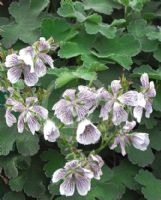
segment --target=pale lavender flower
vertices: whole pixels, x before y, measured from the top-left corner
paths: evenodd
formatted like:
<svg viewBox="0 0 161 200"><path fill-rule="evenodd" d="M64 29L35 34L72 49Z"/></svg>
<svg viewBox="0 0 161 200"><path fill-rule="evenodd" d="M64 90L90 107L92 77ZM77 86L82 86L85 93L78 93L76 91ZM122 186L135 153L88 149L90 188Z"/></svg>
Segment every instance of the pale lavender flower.
<svg viewBox="0 0 161 200"><path fill-rule="evenodd" d="M45 75L46 73L46 65L44 64L48 64L51 68L55 67L53 65L53 61L52 57L47 54L51 48L49 42L44 38L39 38L41 39L32 46L29 46L25 48L21 49L19 53L21 58L24 60L25 64L31 66L31 72L35 72L39 78Z"/></svg>
<svg viewBox="0 0 161 200"><path fill-rule="evenodd" d="M118 135L115 137L114 142L110 148L110 149L114 149L119 145L121 149L121 153L124 157L126 154L126 145L131 143L130 142L130 141L128 133L135 127L136 123L135 121L129 122L128 120L126 123L120 131Z"/></svg>
<svg viewBox="0 0 161 200"><path fill-rule="evenodd" d="M29 129L32 133L33 134L35 134L35 131L39 131L40 129L40 125L39 120L41 119L46 120L48 116L48 111L44 108L43 107L38 105L38 99L35 97L28 97L25 102L20 102L12 98L8 98L6 101L6 106L10 108L10 111L19 112L20 112L18 119L17 128L18 126L18 132L21 133L24 131L25 124L27 124ZM9 116L5 116L7 117ZM7 118L6 119L7 122Z"/></svg>
<svg viewBox="0 0 161 200"><path fill-rule="evenodd" d="M130 135L130 139L132 144L135 148L140 150L143 151L147 150L147 148L150 142L149 137L150 136L146 133L134 133Z"/></svg>
<svg viewBox="0 0 161 200"><path fill-rule="evenodd" d="M21 77L23 74L24 78L24 82L25 82L27 86L33 86L38 82L38 78L36 74L30 72L30 66L25 64L21 57L15 54L10 54L12 55L8 55L6 58L5 66L8 68L7 76L9 80L12 84L16 83Z"/></svg>
<svg viewBox="0 0 161 200"><path fill-rule="evenodd" d="M79 143L85 145L94 144L98 142L101 136L101 134L97 127L88 120L86 119L85 119L79 123L77 129L76 134L76 138Z"/></svg>
<svg viewBox="0 0 161 200"><path fill-rule="evenodd" d="M98 155L96 155L90 154L88 158L88 163L92 172L93 172L94 176L95 179L100 180L100 176L101 177L103 173L102 172L102 168L104 164L104 162L100 156Z"/></svg>
<svg viewBox="0 0 161 200"><path fill-rule="evenodd" d="M112 93L108 92L109 91L102 90L102 100L105 101L105 105L102 106L101 109L100 117L104 119L102 120L108 120L110 113L112 113L112 120L114 124L114 125L118 125L122 122L127 121L128 115L128 114L123 107L124 106L120 103L118 98L121 87L120 81L119 80L115 80L111 82L111 87Z"/></svg>
<svg viewBox="0 0 161 200"><path fill-rule="evenodd" d="M44 125L43 131L45 140L48 140L50 142L55 142L60 135L59 129L57 128L54 122L49 119L48 118Z"/></svg>
<svg viewBox="0 0 161 200"><path fill-rule="evenodd" d="M149 142L149 137L147 133L133 133L129 134L136 125L136 123L135 121L129 122L127 121L125 125L123 127L121 131L120 129L120 133L115 137L113 145L109 148L113 149L117 147L119 145L121 149L121 152L123 156L126 155L126 149L125 151L126 145L131 144L136 148L142 151L144 151L146 150L148 146L150 141Z"/></svg>
<svg viewBox="0 0 161 200"><path fill-rule="evenodd" d="M89 170L85 168L82 167L80 161L76 160L73 160L66 163L64 168L59 169L55 171L52 177L52 182L55 183L61 180L63 180L63 182L60 186L60 194L63 195L68 196L72 196L74 193L76 188L78 192L81 196L85 196L90 191L91 187L91 180L93 177L93 173Z"/></svg>
<svg viewBox="0 0 161 200"><path fill-rule="evenodd" d="M12 127L14 123L15 124L17 121L17 120L15 116L13 115L9 109L7 109L5 115L6 123L8 127Z"/></svg>
<svg viewBox="0 0 161 200"><path fill-rule="evenodd" d="M140 101L145 101L145 104L143 105L139 105L134 108L133 113L134 117L138 120L136 121L140 123L140 122L142 118L144 108L145 110L145 117L148 118L149 118L151 113L152 113L153 109L152 108L152 98L156 96L156 92L154 84L154 82L152 81L149 82L149 78L147 73L145 73L141 76L140 80L142 85L141 90L142 90L140 94Z"/></svg>
<svg viewBox="0 0 161 200"><path fill-rule="evenodd" d="M77 121L79 121L83 119L94 110L92 109L95 108L96 102L96 95L91 88L89 88L85 86L79 86L78 88L79 92L77 94L75 89L68 89L62 94L63 99L59 100L53 107L52 110L56 111L55 112L56 117L61 120L64 124L68 125L73 123L73 121L74 117Z"/></svg>

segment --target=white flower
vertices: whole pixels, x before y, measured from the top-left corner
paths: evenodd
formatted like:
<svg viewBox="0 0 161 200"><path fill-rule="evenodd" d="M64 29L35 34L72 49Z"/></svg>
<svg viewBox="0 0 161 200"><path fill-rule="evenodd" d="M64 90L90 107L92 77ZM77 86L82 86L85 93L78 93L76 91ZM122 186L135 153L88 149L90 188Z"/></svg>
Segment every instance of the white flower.
<svg viewBox="0 0 161 200"><path fill-rule="evenodd" d="M77 94L75 89L68 89L62 94L63 99L59 100L53 107L52 110L56 111L55 112L56 117L61 120L64 124L68 125L73 123L73 118L76 118L78 122L79 121L83 119L92 111L96 104L96 94L89 88L85 86L79 86L78 88L79 92Z"/></svg>
<svg viewBox="0 0 161 200"><path fill-rule="evenodd" d="M22 74L24 78L24 82L25 82L27 86L33 86L38 82L38 78L36 74L37 73L32 73L31 70L30 66L25 64L21 57L15 54L10 54L12 55L8 55L6 58L5 66L8 68L7 76L9 80L13 85L15 83L21 78Z"/></svg>
<svg viewBox="0 0 161 200"><path fill-rule="evenodd" d="M135 121L129 122L128 120L126 123L120 131L118 135L116 136L112 145L110 148L110 149L114 149L119 145L121 149L121 153L124 157L126 154L126 145L129 144L130 144L129 134L128 133L135 127L136 123Z"/></svg>
<svg viewBox="0 0 161 200"><path fill-rule="evenodd" d="M20 102L12 98L8 98L6 101L6 106L11 107L10 109L10 113L7 113L6 116L6 121L9 126L13 125L13 123L15 120L13 116L11 116L11 111L18 112L20 113L18 120L17 126L18 128L18 132L21 133L24 131L25 125L27 122L28 127L32 134L35 134L35 131L39 131L40 129L40 125L39 120L41 119L46 120L48 116L48 111L44 108L43 107L38 105L38 99L35 97L30 97L26 98L25 102Z"/></svg>
<svg viewBox="0 0 161 200"><path fill-rule="evenodd" d="M88 120L86 119L85 119L79 123L77 129L76 134L76 138L79 143L85 145L94 144L98 142L100 138L101 134L97 127Z"/></svg>
<svg viewBox="0 0 161 200"><path fill-rule="evenodd" d="M140 94L140 101L145 102L145 104L143 105L139 105L134 108L134 109L133 113L134 117L138 120L136 121L140 123L142 118L143 113L143 109L145 109L145 117L148 118L149 118L151 113L152 113L153 109L152 108L152 98L156 96L156 92L155 88L154 83L153 81L149 82L149 78L147 73L145 73L141 76L140 80L142 85L142 92Z"/></svg>
<svg viewBox="0 0 161 200"><path fill-rule="evenodd" d="M102 168L104 164L104 162L100 156L98 155L96 155L90 154L88 158L88 163L92 172L94 173L94 178L98 180L100 180L100 176L101 177L103 173L102 172Z"/></svg>
<svg viewBox="0 0 161 200"><path fill-rule="evenodd" d="M60 194L63 195L67 196L71 196L73 195L75 191L75 187L80 195L83 196L87 195L91 188L91 180L93 177L93 173L89 170L85 168L83 168L78 160L75 160L67 162L64 168L59 169L53 173L52 182L55 183L61 180L63 180L63 182L60 186Z"/></svg>
<svg viewBox="0 0 161 200"><path fill-rule="evenodd" d="M60 135L59 130L56 126L54 122L49 119L45 122L43 130L45 140L47 140L51 142L55 142L56 140Z"/></svg>
<svg viewBox="0 0 161 200"><path fill-rule="evenodd" d="M149 137L150 136L146 133L132 133L130 139L131 137L131 141L133 145L135 148L140 150L143 151L147 150L147 148L150 142Z"/></svg>

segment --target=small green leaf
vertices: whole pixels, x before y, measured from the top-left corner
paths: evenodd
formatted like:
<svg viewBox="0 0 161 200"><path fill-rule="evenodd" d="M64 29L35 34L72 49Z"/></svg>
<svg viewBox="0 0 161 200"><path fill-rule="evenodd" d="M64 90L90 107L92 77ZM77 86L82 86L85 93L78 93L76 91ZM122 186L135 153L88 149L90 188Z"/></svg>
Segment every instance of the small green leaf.
<svg viewBox="0 0 161 200"><path fill-rule="evenodd" d="M23 193L9 192L4 195L2 200L25 200L25 197Z"/></svg>

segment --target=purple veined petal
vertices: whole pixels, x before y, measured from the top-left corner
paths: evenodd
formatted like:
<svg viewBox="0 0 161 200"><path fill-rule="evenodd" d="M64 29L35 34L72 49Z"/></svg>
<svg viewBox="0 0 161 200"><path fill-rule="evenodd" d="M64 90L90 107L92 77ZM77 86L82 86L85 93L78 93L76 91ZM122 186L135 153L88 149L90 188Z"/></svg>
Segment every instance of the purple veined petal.
<svg viewBox="0 0 161 200"><path fill-rule="evenodd" d="M147 150L147 148L150 142L149 137L150 136L146 133L133 133L131 136L131 141L132 143L135 148L140 150L143 151Z"/></svg>
<svg viewBox="0 0 161 200"><path fill-rule="evenodd" d="M124 157L126 154L126 147L125 149L126 145L125 142L121 137L120 142L121 153Z"/></svg>
<svg viewBox="0 0 161 200"><path fill-rule="evenodd" d="M75 175L76 181L76 186L78 193L82 196L88 195L86 194L90 191L91 187L91 180L78 174Z"/></svg>
<svg viewBox="0 0 161 200"><path fill-rule="evenodd" d="M30 130L33 135L34 135L36 131L39 131L40 127L40 125L36 118L32 116L32 115L29 111L26 116L26 121Z"/></svg>
<svg viewBox="0 0 161 200"><path fill-rule="evenodd" d="M68 89L63 93L62 97L66 99L66 98L72 100L70 101L74 101L76 97L76 93L75 95L76 91L75 89Z"/></svg>
<svg viewBox="0 0 161 200"><path fill-rule="evenodd" d="M35 105L31 108L32 111L36 113L41 117L44 119L47 119L48 117L48 110L41 106Z"/></svg>
<svg viewBox="0 0 161 200"><path fill-rule="evenodd" d="M38 98L36 97L27 97L25 103L26 101L26 105L29 106L38 102Z"/></svg>
<svg viewBox="0 0 161 200"><path fill-rule="evenodd" d="M56 112L54 113L57 118L60 119L61 122L67 125L69 125L73 123L73 106L70 104L72 103L63 99L59 100L53 107L52 110L53 110Z"/></svg>
<svg viewBox="0 0 161 200"><path fill-rule="evenodd" d="M107 100L105 101L110 100L113 98L112 94L108 92L105 88L101 87L103 88L98 89L97 92L97 98L99 101L104 100L104 101Z"/></svg>
<svg viewBox="0 0 161 200"><path fill-rule="evenodd" d="M65 165L65 167L64 167L66 170L73 169L77 168L79 165L79 161L77 160L71 160L73 161L68 161Z"/></svg>
<svg viewBox="0 0 161 200"><path fill-rule="evenodd" d="M50 48L50 44L49 43L44 37L40 37L38 44L38 47L39 51L49 50Z"/></svg>
<svg viewBox="0 0 161 200"><path fill-rule="evenodd" d="M51 56L50 56L46 54L40 54L39 57L41 58L43 62L48 64L51 68L54 68L54 64L53 63L54 61Z"/></svg>
<svg viewBox="0 0 161 200"><path fill-rule="evenodd" d="M139 106L138 106L134 108L133 113L134 118L136 119L138 123L140 123L142 118L143 112L143 107Z"/></svg>
<svg viewBox="0 0 161 200"><path fill-rule="evenodd" d="M102 118L103 118L104 122L106 120L108 120L109 114L111 112L113 104L113 101L108 101L106 104L101 107L101 109L99 117Z"/></svg>
<svg viewBox="0 0 161 200"><path fill-rule="evenodd" d="M8 80L13 84L17 82L20 78L22 73L22 69L19 67L13 67L9 69L7 73Z"/></svg>
<svg viewBox="0 0 161 200"><path fill-rule="evenodd" d="M84 176L88 178L89 179L95 178L94 177L94 173L90 170L85 168L81 168L83 169Z"/></svg>
<svg viewBox="0 0 161 200"><path fill-rule="evenodd" d="M18 126L18 131L19 133L23 133L24 129L24 124L25 112L22 112L19 117L18 119L17 128Z"/></svg>
<svg viewBox="0 0 161 200"><path fill-rule="evenodd" d="M89 110L85 107L87 106L76 105L75 108L77 116L78 116L77 121L80 121L84 119L89 113Z"/></svg>
<svg viewBox="0 0 161 200"><path fill-rule="evenodd" d="M48 119L45 123L44 126L43 131L45 140L48 140L50 142L55 142L60 135L59 129L57 128L54 122Z"/></svg>
<svg viewBox="0 0 161 200"><path fill-rule="evenodd" d="M94 144L98 142L101 136L101 134L97 127L88 120L86 119L82 121L78 124L76 135L76 138L79 143L85 145Z"/></svg>
<svg viewBox="0 0 161 200"><path fill-rule="evenodd" d="M128 132L132 130L136 125L136 123L137 122L133 121L132 122L126 121L126 123L123 127L123 130Z"/></svg>
<svg viewBox="0 0 161 200"><path fill-rule="evenodd" d="M114 124L115 125L119 125L122 123L120 122L124 122L127 121L128 117L128 114L122 107L119 103L115 102L113 108L113 112L112 121Z"/></svg>
<svg viewBox="0 0 161 200"><path fill-rule="evenodd" d="M66 171L65 170L61 168L61 169L56 170L53 175L52 178L52 182L55 183L59 181L65 177L66 173Z"/></svg>
<svg viewBox="0 0 161 200"><path fill-rule="evenodd" d="M43 77L47 72L46 66L44 64L38 57L35 64L35 72L38 77Z"/></svg>
<svg viewBox="0 0 161 200"><path fill-rule="evenodd" d="M153 111L152 107L152 103L149 101L147 101L146 104L145 108L146 112L145 110L145 116L146 118L150 118L150 115Z"/></svg>
<svg viewBox="0 0 161 200"><path fill-rule="evenodd" d="M31 73L29 67L26 66L24 70L24 80L27 86L34 86L38 81L38 75L37 77L36 73Z"/></svg>
<svg viewBox="0 0 161 200"><path fill-rule="evenodd" d="M6 123L8 127L12 127L14 123L18 122L17 121L15 116L8 110L7 109L5 115L6 121Z"/></svg>
<svg viewBox="0 0 161 200"><path fill-rule="evenodd" d="M95 105L97 101L97 94L95 90L86 86L81 86L83 85L79 86L78 87L78 91L79 89L78 96L79 102L81 102L85 104L85 103L89 103L87 104L91 106L91 107Z"/></svg>
<svg viewBox="0 0 161 200"><path fill-rule="evenodd" d="M35 71L34 68L34 50L32 46L27 46L29 47L24 48L19 51L19 56L20 54L19 58L23 60L25 64L30 66L31 68L30 72L33 73Z"/></svg>
<svg viewBox="0 0 161 200"><path fill-rule="evenodd" d="M156 95L156 91L155 86L153 81L151 81L150 84L149 88L147 92L147 96L150 97L155 97Z"/></svg>
<svg viewBox="0 0 161 200"><path fill-rule="evenodd" d="M142 86L147 89L148 87L149 89L149 78L147 73L146 73L142 74L142 75L140 79Z"/></svg>
<svg viewBox="0 0 161 200"><path fill-rule="evenodd" d="M114 140L113 144L110 146L111 151L112 150L116 148L118 146L119 142L119 136L117 136Z"/></svg>
<svg viewBox="0 0 161 200"><path fill-rule="evenodd" d="M8 68L13 67L19 64L19 60L17 55L16 54L13 54L9 55L6 57L5 66Z"/></svg>
<svg viewBox="0 0 161 200"><path fill-rule="evenodd" d="M18 112L23 112L25 110L25 106L20 102L18 102L14 104L12 108L13 111Z"/></svg>
<svg viewBox="0 0 161 200"><path fill-rule="evenodd" d="M138 105L136 106L140 106L144 108L145 108L146 102L144 94L140 92L139 94L138 92L138 99L137 103Z"/></svg>
<svg viewBox="0 0 161 200"><path fill-rule="evenodd" d="M63 195L68 196L72 196L74 194L75 188L75 183L72 177L73 176L68 176L60 186L60 194Z"/></svg>
<svg viewBox="0 0 161 200"><path fill-rule="evenodd" d="M118 97L118 100L123 104L131 106L137 106L138 104L138 92L136 91L129 91L127 92L122 95Z"/></svg>
<svg viewBox="0 0 161 200"><path fill-rule="evenodd" d="M117 94L117 93L122 87L120 83L120 80L113 80L111 83L111 87L113 94Z"/></svg>

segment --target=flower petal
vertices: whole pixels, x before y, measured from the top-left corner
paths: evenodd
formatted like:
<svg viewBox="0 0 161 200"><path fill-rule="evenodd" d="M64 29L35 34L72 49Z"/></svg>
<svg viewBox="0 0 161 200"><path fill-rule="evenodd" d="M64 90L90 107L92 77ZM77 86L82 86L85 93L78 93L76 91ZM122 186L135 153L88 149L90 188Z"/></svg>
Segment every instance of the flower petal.
<svg viewBox="0 0 161 200"><path fill-rule="evenodd" d="M24 130L24 122L25 112L22 112L19 117L18 120L18 124L17 125L19 134L20 132L21 134Z"/></svg>
<svg viewBox="0 0 161 200"><path fill-rule="evenodd" d="M87 194L89 190L90 192L91 186L91 180L87 178L77 174L76 177L76 186L78 193L82 196L88 195Z"/></svg>
<svg viewBox="0 0 161 200"><path fill-rule="evenodd" d="M74 194L75 188L75 183L72 177L67 177L64 181L60 186L60 194L63 195L68 196L72 196Z"/></svg>
<svg viewBox="0 0 161 200"><path fill-rule="evenodd" d="M149 89L147 93L147 96L150 97L155 97L156 95L156 91L155 86L153 81L151 81L150 84Z"/></svg>
<svg viewBox="0 0 161 200"><path fill-rule="evenodd" d="M10 54L12 55L8 55L6 58L5 66L8 68L13 67L17 65L18 65L19 61L18 56L15 54Z"/></svg>
<svg viewBox="0 0 161 200"><path fill-rule="evenodd" d="M39 131L40 127L40 125L35 117L34 118L30 112L28 112L26 118L27 123L30 130L33 135L35 134L35 131Z"/></svg>
<svg viewBox="0 0 161 200"><path fill-rule="evenodd" d="M133 106L137 106L138 104L138 92L136 91L129 91L127 92L122 95L118 97L118 100L122 103L126 105Z"/></svg>
<svg viewBox="0 0 161 200"><path fill-rule="evenodd" d="M145 111L146 109L145 116L146 118L150 118L150 114L153 112L152 103L149 101L146 102Z"/></svg>
<svg viewBox="0 0 161 200"><path fill-rule="evenodd" d="M78 124L77 133L75 134L77 134L76 138L79 143L84 145L95 144L100 138L101 134L100 132L95 125L90 122L90 121L86 119L84 120Z"/></svg>
<svg viewBox="0 0 161 200"><path fill-rule="evenodd" d="M35 64L35 72L38 77L43 77L47 72L46 66L44 64L38 57Z"/></svg>
<svg viewBox="0 0 161 200"><path fill-rule="evenodd" d="M132 130L136 125L136 123L137 122L133 121L132 122L126 121L126 123L123 127L123 130L128 132Z"/></svg>
<svg viewBox="0 0 161 200"><path fill-rule="evenodd" d="M44 119L47 119L48 117L48 110L41 106L36 105L32 107L32 111L36 113L41 117Z"/></svg>
<svg viewBox="0 0 161 200"><path fill-rule="evenodd" d="M13 126L13 124L17 122L16 117L8 110L7 109L5 115L7 126L9 127Z"/></svg>
<svg viewBox="0 0 161 200"><path fill-rule="evenodd" d="M147 89L148 87L149 89L149 78L147 73L146 73L142 74L142 75L140 79L142 86Z"/></svg>
<svg viewBox="0 0 161 200"><path fill-rule="evenodd" d="M59 119L65 124L68 125L73 123L73 106L70 104L72 103L63 99L62 99L56 103L53 107L52 110L56 111L55 112L55 116Z"/></svg>
<svg viewBox="0 0 161 200"><path fill-rule="evenodd" d="M28 64L31 68L31 71L29 72L33 73L35 71L34 68L34 50L32 46L27 46L29 47L24 48L19 51L20 59L22 59L27 66Z"/></svg>
<svg viewBox="0 0 161 200"><path fill-rule="evenodd" d="M75 100L76 96L76 94L75 96L76 90L74 89L69 89L65 90L65 91L62 96L62 97L66 99L66 98L71 100L71 101Z"/></svg>
<svg viewBox="0 0 161 200"><path fill-rule="evenodd" d="M113 80L111 83L111 87L113 94L117 94L117 93L122 87L120 83L120 80Z"/></svg>
<svg viewBox="0 0 161 200"><path fill-rule="evenodd" d="M139 106L138 106L134 108L133 113L134 118L136 119L138 123L140 123L142 118L143 111L143 107Z"/></svg>
<svg viewBox="0 0 161 200"><path fill-rule="evenodd" d="M113 103L113 101L108 101L106 104L101 107L100 116L98 116L104 119L102 120L108 120L109 114L109 113L112 109Z"/></svg>
<svg viewBox="0 0 161 200"><path fill-rule="evenodd" d="M122 122L123 122L127 121L128 118L128 114L122 107L119 103L115 102L113 108L113 113L112 120L114 124L114 125L118 125Z"/></svg>
<svg viewBox="0 0 161 200"><path fill-rule="evenodd" d="M149 137L150 136L146 133L133 133L131 136L131 141L132 143L135 148L140 150L143 151L147 150L147 148L150 142Z"/></svg>
<svg viewBox="0 0 161 200"><path fill-rule="evenodd" d="M56 170L53 175L52 178L52 182L55 183L59 181L65 177L66 171L65 170L61 168L61 169Z"/></svg>
<svg viewBox="0 0 161 200"><path fill-rule="evenodd" d="M26 66L24 70L24 80L27 86L34 86L38 81L38 75L37 77L36 73L31 73L29 68Z"/></svg>
<svg viewBox="0 0 161 200"><path fill-rule="evenodd" d="M55 68L54 67L53 61L54 62L51 56L50 56L46 54L40 54L40 57L44 63L47 63L51 68Z"/></svg>
<svg viewBox="0 0 161 200"><path fill-rule="evenodd" d="M7 73L7 76L9 80L12 84L16 83L20 78L22 73L22 69L18 67L13 67L9 69Z"/></svg>
<svg viewBox="0 0 161 200"><path fill-rule="evenodd" d="M45 123L43 130L45 140L48 140L50 142L55 142L56 140L60 135L59 129L56 127L55 123L48 119Z"/></svg>

